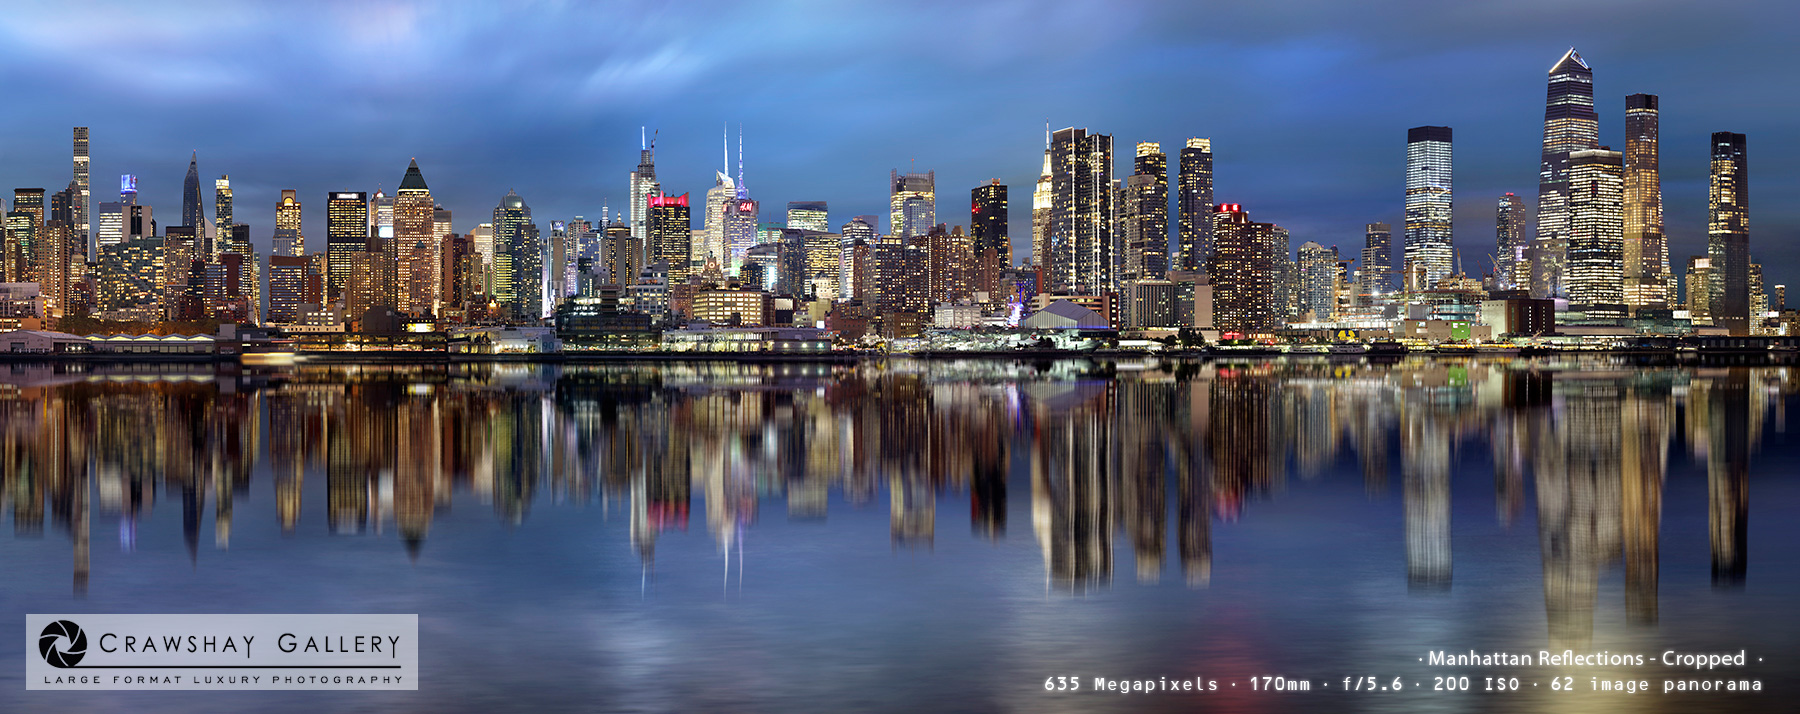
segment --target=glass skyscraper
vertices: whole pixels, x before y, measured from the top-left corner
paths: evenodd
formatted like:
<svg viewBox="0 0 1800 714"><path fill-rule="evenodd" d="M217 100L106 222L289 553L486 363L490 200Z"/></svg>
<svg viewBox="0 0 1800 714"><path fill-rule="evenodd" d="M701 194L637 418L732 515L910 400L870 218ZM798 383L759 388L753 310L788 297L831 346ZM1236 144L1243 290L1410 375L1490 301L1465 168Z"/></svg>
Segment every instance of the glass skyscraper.
<svg viewBox="0 0 1800 714"><path fill-rule="evenodd" d="M1708 255L1714 276L1710 289L1713 325L1726 327L1732 335L1747 335L1749 328L1749 301L1748 197L1746 135L1718 131L1712 135L1711 172L1709 196Z"/></svg>
<svg viewBox="0 0 1800 714"><path fill-rule="evenodd" d="M1525 206L1521 198L1511 192L1507 192L1498 199L1496 213L1496 246L1494 258L1495 282L1498 289L1529 291L1531 283L1531 249L1525 233L1527 223Z"/></svg>
<svg viewBox="0 0 1800 714"><path fill-rule="evenodd" d="M1568 245L1566 263L1566 281L1570 305L1591 315L1623 317L1623 160L1622 153L1601 149L1570 152L1567 177Z"/></svg>
<svg viewBox="0 0 1800 714"><path fill-rule="evenodd" d="M1570 225L1568 207L1568 173L1570 152L1598 148L1598 121L1593 102L1592 70L1572 47L1549 71L1541 163L1537 229L1534 241L1533 297L1546 297L1567 294L1564 275Z"/></svg>
<svg viewBox="0 0 1800 714"><path fill-rule="evenodd" d="M1405 189L1404 259L1409 276L1422 266L1425 279L1423 287L1430 287L1453 272L1452 218L1453 198L1452 175L1452 131L1449 127L1423 126L1408 129L1407 158Z"/></svg>
<svg viewBox="0 0 1800 714"><path fill-rule="evenodd" d="M328 300L341 297L349 281L352 253L366 251L369 235L367 216L367 192L331 192L327 200L327 240Z"/></svg>

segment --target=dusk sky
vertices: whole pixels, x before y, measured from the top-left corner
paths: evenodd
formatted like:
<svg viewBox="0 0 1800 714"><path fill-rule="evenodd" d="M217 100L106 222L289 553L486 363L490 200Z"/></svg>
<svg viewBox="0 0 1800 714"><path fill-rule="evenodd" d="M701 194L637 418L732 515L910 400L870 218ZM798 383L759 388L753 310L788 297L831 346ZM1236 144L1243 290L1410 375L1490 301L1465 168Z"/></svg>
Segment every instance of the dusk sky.
<svg viewBox="0 0 1800 714"><path fill-rule="evenodd" d="M743 125L745 180L768 220L779 220L788 200L828 200L834 227L861 213L886 216L888 170L936 170L939 221L966 225L969 189L991 177L1010 185L1015 259L1028 254L1030 194L1040 166L1045 121L1115 136L1118 177L1129 174L1133 144L1158 140L1172 154L1188 136L1211 137L1216 155L1216 201L1242 203L1254 219L1289 226L1295 246L1310 239L1355 256L1367 221L1401 223L1406 128L1442 124L1455 129L1455 242L1468 273L1482 275L1494 246L1494 201L1508 190L1535 201L1547 69L1572 45L1593 65L1602 143L1622 149L1624 97L1636 91L1661 95L1663 189L1674 273L1704 248L1709 133L1729 130L1749 135L1752 255L1765 266L1767 285L1800 283L1800 221L1799 52L1792 38L1800 13L1790 2L1668 2L1656 0L1359 3L1333 2L997 2L269 3L35 3L9 7L0 27L0 186L62 188L70 178L70 126L92 127L93 201L115 200L119 174L133 172L162 225L176 224L189 151L197 151L209 213L212 179L232 175L238 221L250 224L255 244L267 254L279 189L299 189L310 250L322 250L326 191L395 189L412 157L462 233L487 220L509 187L524 196L539 224L623 207L643 125L657 131L657 170L666 192L703 194L722 162L721 129Z"/></svg>

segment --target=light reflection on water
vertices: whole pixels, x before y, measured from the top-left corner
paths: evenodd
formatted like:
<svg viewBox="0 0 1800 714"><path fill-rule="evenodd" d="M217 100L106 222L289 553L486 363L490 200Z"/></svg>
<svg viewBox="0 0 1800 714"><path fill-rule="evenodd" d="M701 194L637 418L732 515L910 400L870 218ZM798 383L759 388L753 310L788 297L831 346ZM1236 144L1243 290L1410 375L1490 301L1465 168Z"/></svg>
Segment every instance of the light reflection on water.
<svg viewBox="0 0 1800 714"><path fill-rule="evenodd" d="M0 544L5 617L32 612L419 612L425 641L420 693L262 695L257 706L465 709L1070 710L1216 706L1279 708L1262 694L1049 697L1040 686L1049 675L1236 678L1271 673L1337 684L1343 676L1433 677L1415 661L1427 651L1759 650L1791 659L1795 594L1796 450L1784 424L1800 373L1783 367L1638 367L1616 362L1412 360L1389 363L1332 360L1192 363L869 362L858 365L693 363L606 365L339 366L240 372L191 367L0 364L0 507L15 534ZM1503 695L1388 694L1314 704L1371 710L1679 709L1716 700L1526 693ZM135 696L125 692L95 701L174 709L244 707L247 695ZM22 693L18 653L0 650L0 701L47 705L63 694ZM1723 709L1780 709L1766 696L1716 699ZM1558 674L1662 678L1664 671L1554 670ZM1754 670L1772 689L1795 683L1788 667ZM1548 678L1553 668L1455 673ZM1752 480L1763 518L1750 525Z"/></svg>

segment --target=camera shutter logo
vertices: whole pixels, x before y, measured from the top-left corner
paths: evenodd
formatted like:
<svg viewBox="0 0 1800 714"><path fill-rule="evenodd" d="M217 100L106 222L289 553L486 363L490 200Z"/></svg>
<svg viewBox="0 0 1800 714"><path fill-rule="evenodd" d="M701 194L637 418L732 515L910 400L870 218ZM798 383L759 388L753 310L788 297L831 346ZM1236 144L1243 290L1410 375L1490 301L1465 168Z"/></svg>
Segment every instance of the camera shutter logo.
<svg viewBox="0 0 1800 714"><path fill-rule="evenodd" d="M48 664L58 668L72 668L84 657L87 647L87 638L80 626L70 620L58 620L47 625L40 635L39 642L40 654ZM59 640L66 641L66 649L58 649Z"/></svg>

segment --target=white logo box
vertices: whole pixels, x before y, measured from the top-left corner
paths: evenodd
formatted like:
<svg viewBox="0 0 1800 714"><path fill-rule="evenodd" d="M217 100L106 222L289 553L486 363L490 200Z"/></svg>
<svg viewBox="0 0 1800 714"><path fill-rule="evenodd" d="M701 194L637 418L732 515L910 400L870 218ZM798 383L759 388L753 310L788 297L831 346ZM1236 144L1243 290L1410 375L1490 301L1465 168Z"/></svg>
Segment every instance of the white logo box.
<svg viewBox="0 0 1800 714"><path fill-rule="evenodd" d="M418 631L417 614L30 614L25 623L27 689L82 691L113 690L417 690Z"/></svg>

